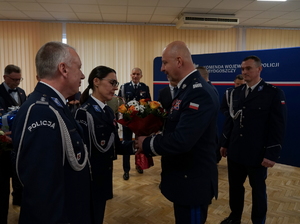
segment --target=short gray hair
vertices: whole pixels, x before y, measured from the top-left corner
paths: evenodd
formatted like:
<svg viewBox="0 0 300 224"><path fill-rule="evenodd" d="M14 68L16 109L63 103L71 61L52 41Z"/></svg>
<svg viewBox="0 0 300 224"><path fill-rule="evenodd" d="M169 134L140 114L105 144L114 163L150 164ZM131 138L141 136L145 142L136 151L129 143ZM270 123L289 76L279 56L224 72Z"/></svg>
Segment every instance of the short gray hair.
<svg viewBox="0 0 300 224"><path fill-rule="evenodd" d="M59 42L49 42L47 43L41 47L37 53L35 60L36 66L36 70L38 78L53 78L55 73L58 69L58 65L63 62L67 64L69 66L71 66L72 62L72 57L70 53L70 49L74 49L75 50L74 48L66 44Z"/></svg>

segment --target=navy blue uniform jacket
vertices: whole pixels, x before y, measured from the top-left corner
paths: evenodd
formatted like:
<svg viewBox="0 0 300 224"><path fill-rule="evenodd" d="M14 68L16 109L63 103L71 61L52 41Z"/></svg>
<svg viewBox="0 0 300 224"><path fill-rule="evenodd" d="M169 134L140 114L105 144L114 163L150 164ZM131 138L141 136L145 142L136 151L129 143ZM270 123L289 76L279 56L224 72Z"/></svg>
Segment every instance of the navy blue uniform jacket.
<svg viewBox="0 0 300 224"><path fill-rule="evenodd" d="M161 180L161 191L164 196L172 202L184 205L205 205L210 204L213 197L217 197L217 182L218 178L215 152L216 146L216 123L219 106L219 100L214 90L200 75L197 70L184 80L174 98L170 112L164 130L163 135L158 135L146 138L143 143L144 154L148 156L162 155L161 163L162 167Z"/></svg>
<svg viewBox="0 0 300 224"><path fill-rule="evenodd" d="M141 99L151 99L149 88L146 84L140 82L137 87L137 91L132 84L132 82L128 82L121 86L118 96L119 96L125 99L126 102L128 102L134 99L138 101Z"/></svg>
<svg viewBox="0 0 300 224"><path fill-rule="evenodd" d="M75 171L70 165L66 156L63 152L61 132L59 123L54 113L49 107L50 104L62 117L66 125L71 138L72 145L75 158L79 164L83 164L83 161L86 155L82 138L80 131L80 127L72 116L69 109L63 102L54 90L42 83L38 83L34 91L22 106L17 114L13 124L12 133L13 143L15 152L17 153L26 115L30 106L38 101L43 101L45 104L37 104L32 107L27 124L25 124L25 132L22 144L17 156L17 172L20 180L24 187L19 223L24 224L42 223L47 224L67 223L74 224L91 223L90 206L90 174L88 164L80 171Z"/></svg>
<svg viewBox="0 0 300 224"><path fill-rule="evenodd" d="M20 102L20 104L17 103L14 99L7 91L2 83L0 86L0 96L1 96L3 100L3 104L2 106L5 111L8 111L8 107L15 106L19 106L23 104L26 100L26 95L24 90L19 87L16 88L19 96Z"/></svg>
<svg viewBox="0 0 300 224"><path fill-rule="evenodd" d="M286 123L286 112L285 97L282 90L270 84L265 83L263 79L255 88L247 98L245 98L246 84L240 86L232 90L233 94L233 110L235 114L239 110L243 111L236 119L232 119L231 116L226 116L229 121L225 121L225 125L228 125L224 129L222 144L223 147L228 148L227 153L228 158L238 163L253 166L259 166L263 160L263 157L276 162L279 156L284 136Z"/></svg>
<svg viewBox="0 0 300 224"><path fill-rule="evenodd" d="M114 113L111 108L107 106L111 113L109 115L103 111L96 101L90 96L87 101L80 107L84 109L78 109L76 113L75 118L79 123L83 129L85 141L87 145L90 152L90 160L92 168L92 178L93 176L92 185L92 200L96 203L100 200L107 200L112 198L112 183L113 161L117 153L118 154L133 154L133 142L131 141L121 142L119 138L116 123L114 119ZM107 148L106 152L101 152L97 149L89 131L87 120L87 112L92 115L93 119L95 138L96 136L96 141L103 149ZM111 134L112 132L115 135L113 143L114 144L108 145Z"/></svg>

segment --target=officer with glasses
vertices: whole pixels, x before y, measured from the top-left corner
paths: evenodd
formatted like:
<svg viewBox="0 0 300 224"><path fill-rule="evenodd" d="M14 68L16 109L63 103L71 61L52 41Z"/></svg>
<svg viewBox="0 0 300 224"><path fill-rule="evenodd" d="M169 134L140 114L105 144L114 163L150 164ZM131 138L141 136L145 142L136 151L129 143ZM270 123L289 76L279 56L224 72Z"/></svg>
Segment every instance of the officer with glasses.
<svg viewBox="0 0 300 224"><path fill-rule="evenodd" d="M116 154L134 154L133 141L120 141L118 134L117 125L113 111L106 103L114 97L114 93L118 88L118 83L115 69L104 66L96 66L91 72L88 79L88 85L82 94L80 100L81 108L79 108L75 114L75 118L81 126L83 130L85 143L86 143L90 158L92 179L91 190L93 224L102 224L104 218L106 203L107 200L113 198L113 184L112 180L113 170L113 161L116 157Z"/></svg>
<svg viewBox="0 0 300 224"><path fill-rule="evenodd" d="M22 191L23 189L16 175L11 163L11 158L10 151L8 150L0 153L0 223L7 223L7 218L9 205L10 183L10 177L12 177L13 194L13 205L17 206L21 206ZM1 107L1 114L5 114L9 109L9 107L17 106L21 106L25 102L26 98L25 92L22 88L18 87L20 83L23 79L21 74L21 70L17 65L10 64L5 67L3 76L4 82L0 85Z"/></svg>
<svg viewBox="0 0 300 224"><path fill-rule="evenodd" d="M4 81L0 86L0 94L4 101L3 110L7 111L9 107L22 105L25 101L26 100L26 96L25 92L22 88L18 87L20 83L23 79L21 74L21 70L18 66L10 64L5 67L3 77Z"/></svg>

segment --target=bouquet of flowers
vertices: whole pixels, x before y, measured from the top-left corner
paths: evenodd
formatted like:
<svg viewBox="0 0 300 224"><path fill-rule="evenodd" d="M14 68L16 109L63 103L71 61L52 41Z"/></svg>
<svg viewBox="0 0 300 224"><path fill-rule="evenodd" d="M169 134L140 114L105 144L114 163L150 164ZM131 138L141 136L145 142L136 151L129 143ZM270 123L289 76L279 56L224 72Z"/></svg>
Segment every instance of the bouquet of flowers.
<svg viewBox="0 0 300 224"><path fill-rule="evenodd" d="M11 145L11 139L8 137L7 137L6 133L2 130L0 128L0 154L1 156L2 152L11 150L10 143Z"/></svg>
<svg viewBox="0 0 300 224"><path fill-rule="evenodd" d="M136 136L147 136L157 132L161 129L164 123L164 119L166 118L167 114L158 101L151 101L148 99L142 99L139 101L133 100L128 102L127 104L122 104L118 109L119 115L118 123L122 124L132 130L132 132L136 134ZM143 169L146 169L153 165L153 158L148 158L143 154L137 154L136 157L136 162L139 167Z"/></svg>
<svg viewBox="0 0 300 224"><path fill-rule="evenodd" d="M5 115L0 114L0 154L5 151L10 151L12 148L11 140L9 136L6 136L9 134L13 123L13 121L18 111L19 107L11 107L7 109L9 109L9 112L4 114ZM9 133L5 133L8 132L9 132Z"/></svg>

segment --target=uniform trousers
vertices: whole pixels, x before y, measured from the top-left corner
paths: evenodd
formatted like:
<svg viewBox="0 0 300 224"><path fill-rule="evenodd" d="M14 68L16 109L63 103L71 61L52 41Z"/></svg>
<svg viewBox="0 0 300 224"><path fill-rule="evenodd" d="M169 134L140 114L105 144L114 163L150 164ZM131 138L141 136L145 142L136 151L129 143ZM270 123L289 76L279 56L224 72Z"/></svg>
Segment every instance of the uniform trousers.
<svg viewBox="0 0 300 224"><path fill-rule="evenodd" d="M124 172L129 172L131 168L130 165L130 155L123 155L123 168ZM123 140L130 141L132 140L132 131L127 127L123 126Z"/></svg>
<svg viewBox="0 0 300 224"><path fill-rule="evenodd" d="M10 151L4 151L0 156L0 222L1 224L5 224L7 223L7 219L9 206L10 184L10 179L12 172L11 160L10 155Z"/></svg>
<svg viewBox="0 0 300 224"><path fill-rule="evenodd" d="M93 206L92 213L93 220L92 223L95 224L102 224L104 219L106 204L106 200L92 200L92 208Z"/></svg>
<svg viewBox="0 0 300 224"><path fill-rule="evenodd" d="M177 224L203 224L206 222L208 209L208 205L191 206L189 205L181 205L177 203L175 203L173 204L174 208L175 222Z"/></svg>
<svg viewBox="0 0 300 224"><path fill-rule="evenodd" d="M251 219L254 224L263 224L265 223L267 208L267 202L266 185L265 181L267 177L267 168L260 165L258 166L249 166L237 163L227 158L228 171L229 187L229 203L231 210L230 218L234 220L241 220L244 204L244 196L245 192L244 183L248 175L250 185L252 189L252 206Z"/></svg>

